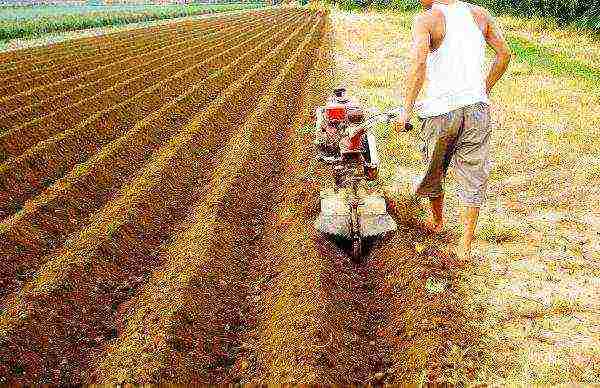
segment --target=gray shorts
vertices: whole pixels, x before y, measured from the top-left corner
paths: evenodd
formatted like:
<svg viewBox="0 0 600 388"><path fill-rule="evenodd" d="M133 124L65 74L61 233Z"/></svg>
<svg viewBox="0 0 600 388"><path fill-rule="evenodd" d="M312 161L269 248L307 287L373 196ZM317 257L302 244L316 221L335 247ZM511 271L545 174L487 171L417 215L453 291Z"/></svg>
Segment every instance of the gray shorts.
<svg viewBox="0 0 600 388"><path fill-rule="evenodd" d="M421 138L423 142L421 150L428 165L428 170L415 191L419 195L429 197L439 197L443 192L443 187L446 174L451 161L453 160L458 188L458 195L461 202L466 206L480 207L485 200L487 184L491 165L489 155L491 133L489 107L487 103L475 103L455 110L443 115L427 118L423 122Z"/></svg>

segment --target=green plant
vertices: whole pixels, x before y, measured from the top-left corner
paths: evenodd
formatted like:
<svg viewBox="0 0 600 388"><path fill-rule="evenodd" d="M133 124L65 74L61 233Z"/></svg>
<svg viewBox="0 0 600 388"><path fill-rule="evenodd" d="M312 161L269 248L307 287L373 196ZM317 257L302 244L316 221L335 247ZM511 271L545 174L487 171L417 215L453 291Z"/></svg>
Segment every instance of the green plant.
<svg viewBox="0 0 600 388"><path fill-rule="evenodd" d="M216 78L221 77L224 73L224 69L220 68L222 69L210 69L208 72L208 77L211 78Z"/></svg>
<svg viewBox="0 0 600 388"><path fill-rule="evenodd" d="M595 84L600 84L600 68L594 67L570 58L563 54L552 51L544 47L517 36L508 36L508 42L513 52L519 60L525 61L530 65L547 69L557 76L563 76L567 75L580 77Z"/></svg>
<svg viewBox="0 0 600 388"><path fill-rule="evenodd" d="M567 1L563 0L473 0L472 2L485 6L495 13L502 13L523 16L530 18L535 17L550 18L554 19L560 24L579 24L588 28L596 29L600 33L600 6L589 1L583 0L571 0Z"/></svg>
<svg viewBox="0 0 600 388"><path fill-rule="evenodd" d="M223 12L241 9L248 9L260 7L263 3L253 2L255 3L238 3L203 5L198 4L190 5L144 6L131 7L107 6L83 7L73 6L65 7L47 6L25 7L0 6L0 42L18 38L31 37L36 37L44 34L132 23L191 16L206 13Z"/></svg>
<svg viewBox="0 0 600 388"><path fill-rule="evenodd" d="M337 4L340 9L346 11L355 11L363 9L367 4L364 2L360 0L343 0L337 3Z"/></svg>
<svg viewBox="0 0 600 388"><path fill-rule="evenodd" d="M421 4L419 0L389 0L390 4L389 8L390 8L396 11L409 11L418 9L421 5ZM378 0L381 1L386 1L384 0Z"/></svg>
<svg viewBox="0 0 600 388"><path fill-rule="evenodd" d="M544 18L550 22L555 21L561 25L569 24L594 31L600 34L600 6L591 2L582 0L468 0L466 1L486 7L494 14L507 14L532 18ZM421 8L421 0L339 0L330 2L337 5L341 10L354 11L371 7L380 10L390 10L402 12L413 11Z"/></svg>

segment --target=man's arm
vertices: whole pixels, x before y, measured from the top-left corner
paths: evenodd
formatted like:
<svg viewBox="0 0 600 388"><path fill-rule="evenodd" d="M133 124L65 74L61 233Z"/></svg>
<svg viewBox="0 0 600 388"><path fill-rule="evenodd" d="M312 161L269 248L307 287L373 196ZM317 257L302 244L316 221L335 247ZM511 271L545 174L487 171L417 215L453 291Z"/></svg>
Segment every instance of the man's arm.
<svg viewBox="0 0 600 388"><path fill-rule="evenodd" d="M407 77L407 84L404 107L406 111L406 119L409 120L413 112L415 101L423 85L426 72L426 60L429 52L431 40L428 15L421 14L415 18L412 29L413 38L410 58L411 62Z"/></svg>
<svg viewBox="0 0 600 388"><path fill-rule="evenodd" d="M487 43L494 50L496 54L494 62L489 72L486 82L486 92L489 95L493 87L506 71L511 58L511 51L494 19L487 10L481 9L486 19L486 26L484 32L484 36Z"/></svg>
<svg viewBox="0 0 600 388"><path fill-rule="evenodd" d="M431 38L427 15L421 14L415 18L412 29L413 38L410 59L411 63L408 71L404 107L404 114L398 117L394 125L396 131L402 132L408 130L406 125L409 121L413 113L415 101L423 85L426 72L426 61L429 51Z"/></svg>

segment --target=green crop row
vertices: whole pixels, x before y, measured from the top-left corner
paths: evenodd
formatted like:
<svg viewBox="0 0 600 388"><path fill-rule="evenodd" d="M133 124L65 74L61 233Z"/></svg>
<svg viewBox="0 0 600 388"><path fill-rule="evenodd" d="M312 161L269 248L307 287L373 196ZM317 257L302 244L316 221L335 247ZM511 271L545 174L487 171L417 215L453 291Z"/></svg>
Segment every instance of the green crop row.
<svg viewBox="0 0 600 388"><path fill-rule="evenodd" d="M0 20L0 42L18 38L35 37L48 33L52 33L132 23L190 16L207 13L213 13L261 7L263 3L254 3L241 3L206 5L188 5L157 7L132 11L124 11L102 10L84 14L70 14L40 17L36 19L16 20Z"/></svg>

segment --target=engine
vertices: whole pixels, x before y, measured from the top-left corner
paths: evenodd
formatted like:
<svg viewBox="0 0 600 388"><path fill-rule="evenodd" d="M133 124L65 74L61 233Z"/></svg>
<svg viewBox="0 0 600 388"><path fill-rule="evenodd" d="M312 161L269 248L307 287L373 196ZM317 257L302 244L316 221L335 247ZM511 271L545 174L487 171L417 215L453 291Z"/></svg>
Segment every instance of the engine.
<svg viewBox="0 0 600 388"><path fill-rule="evenodd" d="M344 136L348 136L347 132L349 125L361 123L364 119L364 113L361 108L346 97L346 90L343 88L334 89L334 93L329 99L327 105L317 108L316 113L316 121L315 142L317 146L317 151L321 156L332 157L340 157L340 142Z"/></svg>

